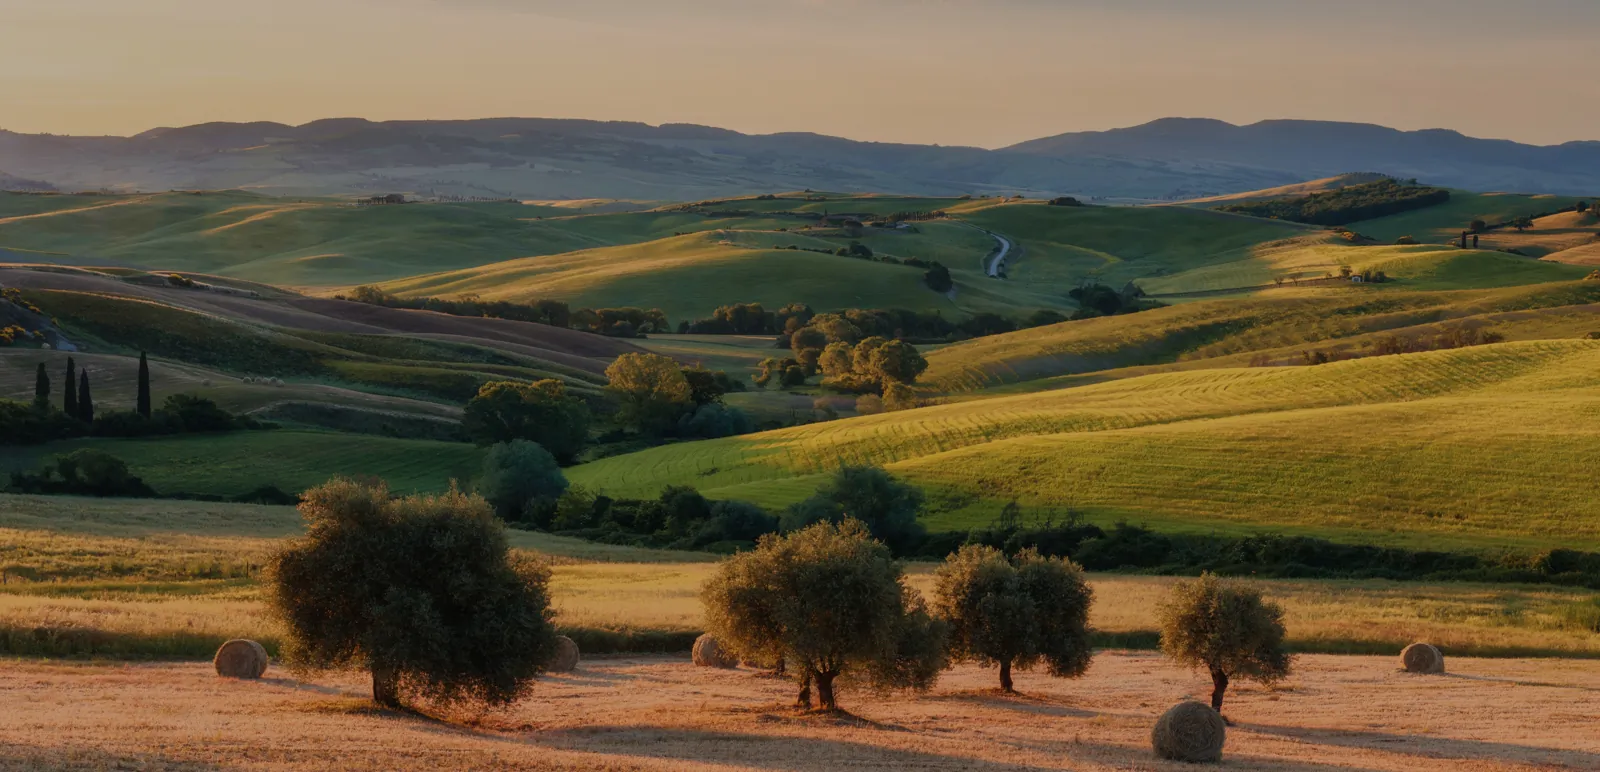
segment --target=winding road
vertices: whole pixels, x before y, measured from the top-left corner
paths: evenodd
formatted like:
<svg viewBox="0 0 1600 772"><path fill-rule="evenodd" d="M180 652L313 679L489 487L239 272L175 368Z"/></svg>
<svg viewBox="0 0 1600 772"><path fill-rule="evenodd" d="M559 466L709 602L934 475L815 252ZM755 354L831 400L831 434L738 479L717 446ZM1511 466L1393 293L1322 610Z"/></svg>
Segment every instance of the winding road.
<svg viewBox="0 0 1600 772"><path fill-rule="evenodd" d="M999 250L986 266L987 275L993 278L1000 278L1001 271L1005 268L1005 260L1011 249L1012 245L1010 241L1004 237L989 231L983 231L996 240L999 245Z"/></svg>

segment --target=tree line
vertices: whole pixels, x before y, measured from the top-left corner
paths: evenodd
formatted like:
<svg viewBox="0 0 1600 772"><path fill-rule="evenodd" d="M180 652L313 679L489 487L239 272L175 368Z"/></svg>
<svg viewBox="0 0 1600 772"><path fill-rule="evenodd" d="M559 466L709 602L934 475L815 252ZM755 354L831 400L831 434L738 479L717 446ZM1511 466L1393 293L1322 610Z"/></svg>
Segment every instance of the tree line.
<svg viewBox="0 0 1600 772"><path fill-rule="evenodd" d="M1450 192L1446 189L1416 185L1414 180L1405 182L1391 178L1330 191L1313 193L1306 196L1222 205L1216 210L1260 217L1327 226L1337 226L1431 207L1450 201Z"/></svg>
<svg viewBox="0 0 1600 772"><path fill-rule="evenodd" d="M286 659L300 671L357 666L370 672L374 701L392 707L414 702L506 704L523 697L556 656L549 566L513 553L487 499L455 490L439 496L393 497L383 484L337 479L308 492L300 507L307 535L288 541L270 557L269 606L286 631ZM1094 594L1080 565L1027 550L1011 556L989 547L969 546L948 557L937 571L933 597L928 600L906 583L904 568L868 525L845 514L761 539L755 548L726 558L700 592L708 636L727 654L787 676L797 684L797 707L838 711L841 684L924 691L955 661L998 666L1001 688L1013 690L1013 671L1042 667L1054 677L1077 677L1086 671L1093 657L1089 616ZM1221 711L1229 684L1240 677L1273 684L1292 670L1282 611L1255 587L1205 575L1176 585L1157 607L1163 652L1178 663L1207 672L1213 683L1212 708Z"/></svg>
<svg viewBox="0 0 1600 772"><path fill-rule="evenodd" d="M0 437L6 437L5 444L30 445L83 436L133 437L273 428L270 424L223 410L212 401L192 394L170 394L159 409L153 409L148 358L142 351L136 376L136 399L132 411L98 410L95 405L88 368L78 368L74 357L67 357L61 401L58 406L52 399L53 383L46 363L40 361L35 372L34 398L31 403L0 399Z"/></svg>

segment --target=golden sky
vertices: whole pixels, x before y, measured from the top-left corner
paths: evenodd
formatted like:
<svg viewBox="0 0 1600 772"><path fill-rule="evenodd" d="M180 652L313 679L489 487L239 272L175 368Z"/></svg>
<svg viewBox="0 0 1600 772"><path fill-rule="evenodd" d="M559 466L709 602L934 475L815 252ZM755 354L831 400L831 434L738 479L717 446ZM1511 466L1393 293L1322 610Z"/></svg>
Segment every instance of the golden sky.
<svg viewBox="0 0 1600 772"><path fill-rule="evenodd" d="M217 120L299 123L326 117L433 119L503 116L558 117L700 123L751 132L812 131L869 140L995 146L1063 132L1121 127L1167 116L1214 117L1242 124L1272 117L1364 121L1408 129L1440 127L1540 144L1600 137L1600 0L1345 0L1336 3L1264 0L384 0L0 0L0 128L26 132L117 134Z"/></svg>

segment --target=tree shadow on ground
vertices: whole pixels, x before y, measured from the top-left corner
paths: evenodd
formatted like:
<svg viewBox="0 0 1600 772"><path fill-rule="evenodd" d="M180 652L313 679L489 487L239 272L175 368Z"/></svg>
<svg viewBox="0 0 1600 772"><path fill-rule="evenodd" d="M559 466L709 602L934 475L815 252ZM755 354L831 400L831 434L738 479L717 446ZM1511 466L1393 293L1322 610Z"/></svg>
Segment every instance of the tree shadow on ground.
<svg viewBox="0 0 1600 772"><path fill-rule="evenodd" d="M1066 698L1044 695L1034 695L1024 692L1007 693L998 689L953 692L928 696L923 699L933 702L953 702L974 704L995 708L1067 718L1095 718L1106 714L1079 707Z"/></svg>
<svg viewBox="0 0 1600 772"><path fill-rule="evenodd" d="M1600 688L1573 684L1566 684L1484 676L1477 676L1454 673L1444 673L1431 677L1440 677L1488 683L1499 683L1511 685L1530 687L1575 690L1579 691L1600 692Z"/></svg>
<svg viewBox="0 0 1600 772"><path fill-rule="evenodd" d="M547 733L526 741L563 750L641 757L704 764L727 764L774 770L790 770L959 769L992 772L1044 772L1048 768L896 748L851 741L781 735L752 734L649 726L592 726Z"/></svg>
<svg viewBox="0 0 1600 772"><path fill-rule="evenodd" d="M29 745L0 741L0 768L26 770L90 770L131 769L167 772L219 772L227 768L209 762L185 760L158 753L130 752L115 752L100 748L82 747L53 747Z"/></svg>
<svg viewBox="0 0 1600 772"><path fill-rule="evenodd" d="M1371 731L1301 727L1290 727L1256 724L1240 724L1239 729L1295 739L1306 743L1377 750L1403 755L1530 764L1557 765L1575 769L1600 769L1600 753L1558 748L1421 735L1410 735Z"/></svg>

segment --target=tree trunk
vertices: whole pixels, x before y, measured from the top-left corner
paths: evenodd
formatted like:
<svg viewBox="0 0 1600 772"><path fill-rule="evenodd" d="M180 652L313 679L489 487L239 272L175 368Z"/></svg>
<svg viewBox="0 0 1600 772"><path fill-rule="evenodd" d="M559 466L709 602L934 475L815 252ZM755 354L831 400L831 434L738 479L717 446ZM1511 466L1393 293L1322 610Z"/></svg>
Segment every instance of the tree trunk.
<svg viewBox="0 0 1600 772"><path fill-rule="evenodd" d="M1212 707L1220 713L1222 708L1225 692L1229 683L1229 679L1226 673L1219 669L1212 668L1211 671L1214 687L1212 695Z"/></svg>
<svg viewBox="0 0 1600 772"><path fill-rule="evenodd" d="M1014 693L1014 688L1011 674L1012 662L1009 658L1000 662L1000 682L1002 690L1008 693Z"/></svg>
<svg viewBox="0 0 1600 772"><path fill-rule="evenodd" d="M817 688L820 708L826 711L838 710L834 689L834 682L837 672L829 671L827 672L818 672L814 674Z"/></svg>
<svg viewBox="0 0 1600 772"><path fill-rule="evenodd" d="M372 667L372 688L374 702L381 706L394 709L398 709L402 707L399 696L398 687L398 674L391 669Z"/></svg>
<svg viewBox="0 0 1600 772"><path fill-rule="evenodd" d="M800 680L801 684L799 693L796 702L796 707L805 710L809 710L813 707L812 694L812 675L811 670L807 669L803 671Z"/></svg>

